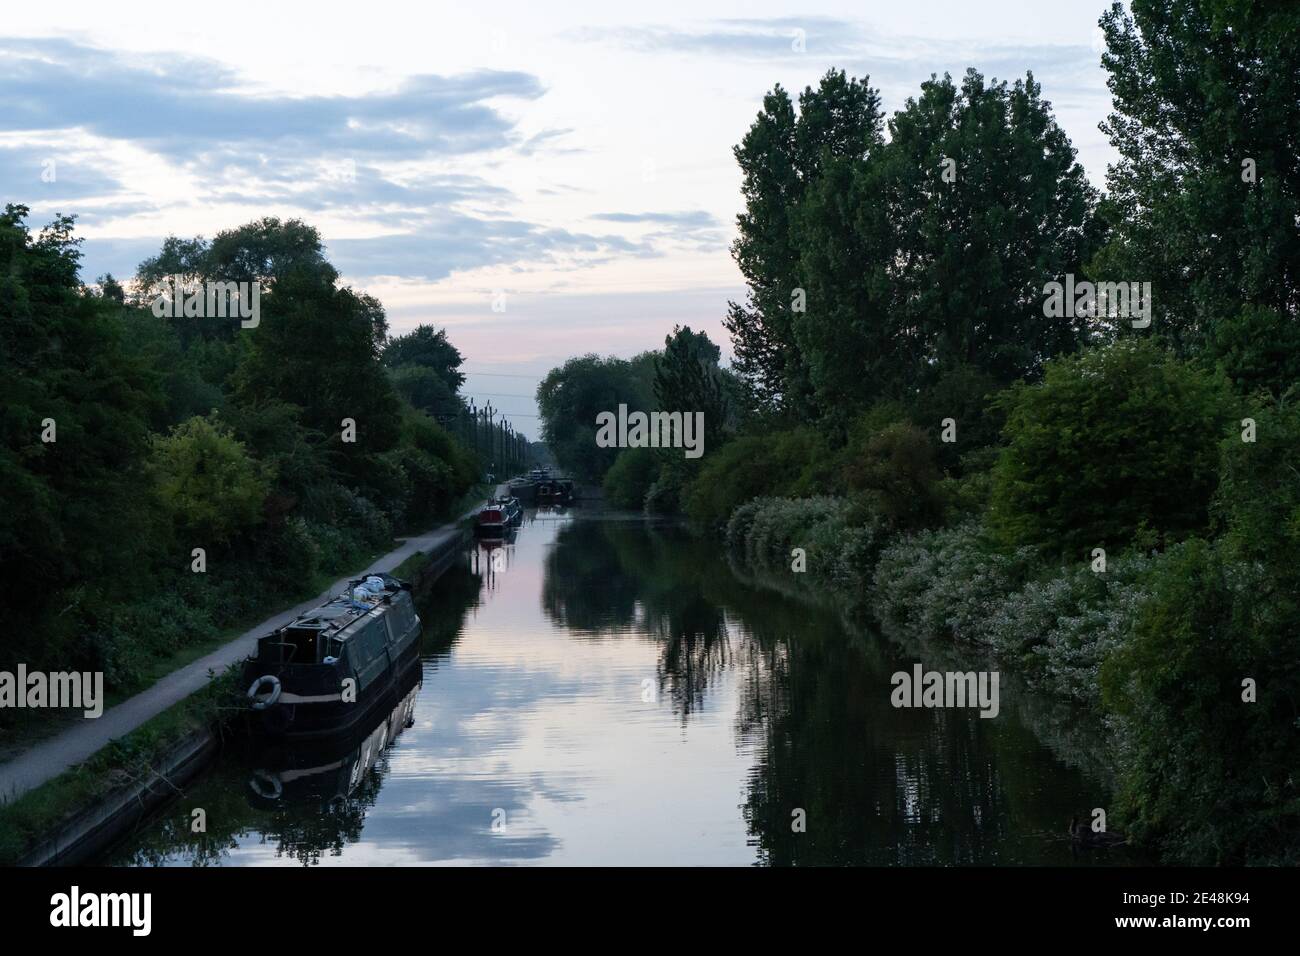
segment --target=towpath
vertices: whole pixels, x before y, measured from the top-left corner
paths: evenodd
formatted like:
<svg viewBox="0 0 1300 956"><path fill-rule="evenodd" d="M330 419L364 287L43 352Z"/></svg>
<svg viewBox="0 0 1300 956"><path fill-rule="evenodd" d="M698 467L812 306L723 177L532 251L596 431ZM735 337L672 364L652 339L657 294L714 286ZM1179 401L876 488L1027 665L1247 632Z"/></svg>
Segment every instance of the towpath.
<svg viewBox="0 0 1300 956"><path fill-rule="evenodd" d="M279 613L257 624L211 653L165 676L145 690L107 710L99 718L79 720L67 729L39 743L0 766L0 801L10 801L84 761L115 739L122 737L208 684L210 672L220 674L231 664L250 655L255 648L257 638L282 626L343 589L350 580L368 573L391 571L417 551L429 551L459 533L458 522L473 513L472 509L459 519L424 535L407 538L398 547L377 559L364 570L341 579L320 595Z"/></svg>

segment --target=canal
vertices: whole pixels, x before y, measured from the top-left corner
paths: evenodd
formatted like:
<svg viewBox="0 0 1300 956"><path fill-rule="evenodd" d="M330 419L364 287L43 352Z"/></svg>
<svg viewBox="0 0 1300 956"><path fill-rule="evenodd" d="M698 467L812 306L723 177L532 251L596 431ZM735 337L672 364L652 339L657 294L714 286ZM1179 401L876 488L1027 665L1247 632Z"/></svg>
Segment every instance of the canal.
<svg viewBox="0 0 1300 956"><path fill-rule="evenodd" d="M529 511L514 541L493 547L479 542L419 600L425 633L422 666L405 699L356 740L307 752L276 753L231 746L205 774L101 861L119 865L655 864L780 865L1110 864L1132 862L1120 851L1076 851L1065 836L1068 819L1107 805L1107 780L1077 716L1025 692L1004 674L1000 714L981 720L976 710L893 708L890 677L921 659L928 669L978 664L937 660L932 649L902 647L824 608L740 578L714 541L693 539L676 526L616 515Z"/></svg>

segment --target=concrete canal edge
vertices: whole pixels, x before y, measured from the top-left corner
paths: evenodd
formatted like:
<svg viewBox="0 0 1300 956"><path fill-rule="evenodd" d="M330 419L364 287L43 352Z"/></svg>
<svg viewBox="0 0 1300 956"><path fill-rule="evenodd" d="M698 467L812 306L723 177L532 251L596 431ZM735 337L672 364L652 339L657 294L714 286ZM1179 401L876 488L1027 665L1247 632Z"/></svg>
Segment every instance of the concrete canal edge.
<svg viewBox="0 0 1300 956"><path fill-rule="evenodd" d="M151 768L153 776L116 788L60 821L55 831L43 837L17 863L21 866L65 866L82 864L105 851L202 772L221 750L222 743L218 728L204 727L189 734L167 749ZM454 562L468 538L468 532L462 527L459 534L450 535L422 554L427 559L411 572L411 587L418 592L430 587Z"/></svg>

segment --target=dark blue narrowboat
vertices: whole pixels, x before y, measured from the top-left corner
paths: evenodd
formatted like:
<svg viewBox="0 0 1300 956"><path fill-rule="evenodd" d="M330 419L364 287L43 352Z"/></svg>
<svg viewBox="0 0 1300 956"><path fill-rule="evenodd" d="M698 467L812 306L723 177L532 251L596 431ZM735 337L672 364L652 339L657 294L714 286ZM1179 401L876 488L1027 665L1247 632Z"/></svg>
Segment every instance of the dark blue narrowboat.
<svg viewBox="0 0 1300 956"><path fill-rule="evenodd" d="M420 622L407 584L385 573L353 580L346 591L322 605L304 613L289 624L259 639L256 654L245 662L244 672L250 711L255 727L266 734L294 739L310 739L348 732L385 706L389 707L405 675L419 660Z"/></svg>

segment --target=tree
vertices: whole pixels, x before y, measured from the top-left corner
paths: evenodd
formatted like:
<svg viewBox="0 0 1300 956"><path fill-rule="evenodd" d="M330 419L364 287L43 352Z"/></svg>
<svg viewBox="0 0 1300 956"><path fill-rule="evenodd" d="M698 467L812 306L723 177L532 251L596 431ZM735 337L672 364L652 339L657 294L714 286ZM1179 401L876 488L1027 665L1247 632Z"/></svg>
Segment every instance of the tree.
<svg viewBox="0 0 1300 956"><path fill-rule="evenodd" d="M59 217L34 238L28 229L26 206L8 205L0 216L0 477L6 505L0 512L0 574L23 600L14 605L0 655L6 660L72 661L85 648L60 646L48 625L57 614L94 595L112 594L143 563L146 567L158 554L162 536L145 470L149 449L149 422L163 405L162 376L124 345L119 303L84 292L78 278L80 255L71 217ZM85 642L84 633L66 632L68 642ZM74 623L78 616L66 613L61 620Z"/></svg>
<svg viewBox="0 0 1300 956"><path fill-rule="evenodd" d="M827 167L841 159L866 157L883 142L878 93L864 80L848 79L843 71L829 71L815 90L809 87L800 95L797 117L787 92L778 85L764 99L763 109L734 153L742 172L745 210L737 219L739 233L731 251L749 287L746 304L730 303L725 325L733 340L736 369L759 406L774 409L804 410L811 385L793 331L796 289L801 288L798 245L791 228L796 208Z"/></svg>
<svg viewBox="0 0 1300 956"><path fill-rule="evenodd" d="M621 451L605 475L603 485L604 498L616 509L639 510L644 506L646 495L660 474L661 466L660 455L652 448L629 448Z"/></svg>
<svg viewBox="0 0 1300 956"><path fill-rule="evenodd" d="M320 283L333 286L339 275L326 259L319 231L297 219L282 221L275 217L266 217L219 233L210 243L201 236L188 240L169 235L158 255L142 261L136 271L137 303L147 306L174 278L189 286L210 281L256 283L265 291L273 289L277 280L292 274L315 277ZM196 337L230 342L240 325L228 319L208 316L173 319L185 343ZM386 338L386 320L379 300L364 294L357 296L360 308L367 313L377 345Z"/></svg>
<svg viewBox="0 0 1300 956"><path fill-rule="evenodd" d="M211 547L218 544L228 544L234 537L259 523L268 488L267 478L242 444L233 438L228 430L216 421L195 417L172 429L167 436L155 439L151 468L164 507L187 546Z"/></svg>
<svg viewBox="0 0 1300 956"><path fill-rule="evenodd" d="M731 408L724 374L719 367L720 349L710 341L705 332L695 333L688 327L675 326L673 333L665 338L664 351L654 359L654 390L659 410L703 413L705 429L705 450L721 446L723 433L730 427Z"/></svg>
<svg viewBox="0 0 1300 956"><path fill-rule="evenodd" d="M948 76L933 78L890 120L890 142L865 156L830 161L793 216L801 279L808 296L807 311L794 315L794 334L806 361L819 413L842 429L855 410L881 398L908 399L952 370L969 366L1000 384L1037 375L1043 359L1077 348L1087 337L1083 318L1044 316L1044 285L1080 268L1090 253L1095 195L1032 75L1013 84L989 83L971 69L957 88Z"/></svg>
<svg viewBox="0 0 1300 956"><path fill-rule="evenodd" d="M385 366L391 370L391 377L398 391L414 406L425 411L437 420L446 421L459 414L465 405L458 393L466 378L459 370L463 360L460 352L448 341L445 330L426 325L421 325L409 333L387 340L380 356Z"/></svg>
<svg viewBox="0 0 1300 956"><path fill-rule="evenodd" d="M649 379L653 373L653 356L646 355L630 360L588 354L570 359L561 366L551 370L538 387L537 398L541 418L542 436L560 467L585 480L601 480L618 454L619 448L599 448L596 443L596 418L602 412L617 413L620 404L628 405L628 411L651 411L655 402Z"/></svg>
<svg viewBox="0 0 1300 956"><path fill-rule="evenodd" d="M399 398L378 360L372 309L363 298L348 288L336 288L319 273L297 272L278 278L271 293L262 299L260 325L246 332L248 342L234 376L237 400L246 406L274 400L302 408L302 426L327 436L338 468L356 484L367 486L372 478L368 457L390 450L400 441ZM355 424L354 440L345 440L346 419Z"/></svg>
<svg viewBox="0 0 1300 956"><path fill-rule="evenodd" d="M1102 59L1115 107L1104 127L1122 158L1109 169L1107 215L1115 234L1094 268L1108 276L1152 282L1156 295L1153 322L1181 354L1191 354L1213 335L1215 324L1239 315L1246 304L1272 309L1294 324L1300 309L1300 172L1295 148L1300 132L1300 8L1294 4L1239 3L1228 0L1133 0L1131 15L1118 2L1100 19L1108 45Z"/></svg>
<svg viewBox="0 0 1300 956"><path fill-rule="evenodd" d="M459 370L463 362L462 354L448 341L445 329L435 329L432 325L422 324L410 332L391 339L384 346L381 357L385 365L391 369L396 369L411 365L429 369L441 379L451 394L456 394L464 384L465 376Z"/></svg>

